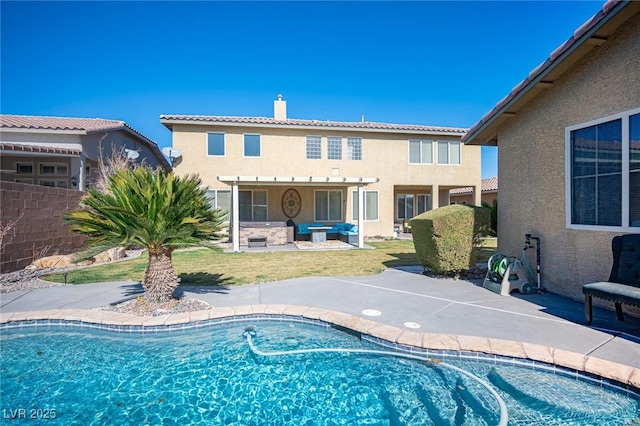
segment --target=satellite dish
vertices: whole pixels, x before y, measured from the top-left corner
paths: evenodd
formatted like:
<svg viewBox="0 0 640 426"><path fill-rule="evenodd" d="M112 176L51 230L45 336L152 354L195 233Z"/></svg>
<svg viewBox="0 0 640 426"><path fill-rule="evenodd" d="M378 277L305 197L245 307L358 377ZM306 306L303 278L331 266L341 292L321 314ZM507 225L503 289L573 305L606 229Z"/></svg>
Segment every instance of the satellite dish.
<svg viewBox="0 0 640 426"><path fill-rule="evenodd" d="M166 148L162 148L162 153L169 158L173 160L174 159L181 157L182 155L180 151L174 148L168 147L164 147Z"/></svg>
<svg viewBox="0 0 640 426"><path fill-rule="evenodd" d="M172 167L174 166L175 160L181 157L182 155L180 151L174 148L168 147L166 147L161 150L164 155L170 159Z"/></svg>
<svg viewBox="0 0 640 426"><path fill-rule="evenodd" d="M126 149L124 150L128 159L134 160L138 158L139 156L139 152L130 149Z"/></svg>

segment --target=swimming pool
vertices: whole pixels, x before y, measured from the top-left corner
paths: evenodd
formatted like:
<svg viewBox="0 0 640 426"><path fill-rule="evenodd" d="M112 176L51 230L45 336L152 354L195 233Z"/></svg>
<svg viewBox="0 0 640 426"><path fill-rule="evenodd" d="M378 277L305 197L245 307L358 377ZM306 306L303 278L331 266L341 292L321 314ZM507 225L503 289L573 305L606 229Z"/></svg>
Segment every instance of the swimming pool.
<svg viewBox="0 0 640 426"><path fill-rule="evenodd" d="M400 425L460 424L471 425L497 424L500 406L483 386L469 377L443 365L451 365L474 374L494 388L506 404L510 425L631 425L640 422L640 401L637 395L596 386L559 371L517 367L514 363L478 362L446 357L428 362L415 361L396 357L350 353L313 353L270 357L254 354L244 335L248 322L163 333L126 333L74 327L45 326L5 329L1 337L1 407L3 420L16 424L132 424L309 425ZM334 328L297 322L251 321L257 334L251 339L260 352L283 351L314 348L381 349L379 345Z"/></svg>

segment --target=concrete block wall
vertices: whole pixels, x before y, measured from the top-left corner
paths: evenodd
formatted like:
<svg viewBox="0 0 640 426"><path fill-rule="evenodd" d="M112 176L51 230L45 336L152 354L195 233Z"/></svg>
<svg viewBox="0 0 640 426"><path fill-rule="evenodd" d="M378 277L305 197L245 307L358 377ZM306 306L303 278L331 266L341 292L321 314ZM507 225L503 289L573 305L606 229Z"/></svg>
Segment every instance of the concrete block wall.
<svg viewBox="0 0 640 426"><path fill-rule="evenodd" d="M59 254L68 254L79 250L87 237L72 233L62 218L63 213L77 209L79 200L85 193L75 190L55 188L4 181L0 181L0 223L3 227L16 219L20 218L15 227L4 237L3 245L0 249L0 273L4 273L22 269L42 254L48 255Z"/></svg>

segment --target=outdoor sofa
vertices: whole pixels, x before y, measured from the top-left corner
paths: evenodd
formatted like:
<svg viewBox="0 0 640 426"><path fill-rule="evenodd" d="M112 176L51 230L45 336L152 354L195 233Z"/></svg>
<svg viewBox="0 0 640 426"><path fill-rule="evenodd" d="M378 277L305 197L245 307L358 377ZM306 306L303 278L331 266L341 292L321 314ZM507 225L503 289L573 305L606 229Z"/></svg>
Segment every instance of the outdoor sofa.
<svg viewBox="0 0 640 426"><path fill-rule="evenodd" d="M358 244L358 226L350 223L336 223L325 225L323 223L313 222L311 223L302 223L295 225L295 233L294 237L296 241L311 241L311 230L308 228L315 227L322 227L326 226L331 228L326 230L326 235L328 240L338 240L352 244Z"/></svg>

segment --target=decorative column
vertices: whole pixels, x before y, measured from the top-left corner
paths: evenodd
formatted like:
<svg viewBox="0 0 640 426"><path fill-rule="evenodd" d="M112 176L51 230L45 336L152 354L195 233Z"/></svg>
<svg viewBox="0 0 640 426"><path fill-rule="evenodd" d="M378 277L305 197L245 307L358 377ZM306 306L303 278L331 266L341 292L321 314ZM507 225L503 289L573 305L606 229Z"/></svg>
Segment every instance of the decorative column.
<svg viewBox="0 0 640 426"><path fill-rule="evenodd" d="M439 207L439 186L437 185L432 185L431 192L431 205L432 203L431 209L435 209Z"/></svg>
<svg viewBox="0 0 640 426"><path fill-rule="evenodd" d="M480 185L477 185L473 187L473 205L477 206L481 206L482 204L482 200L481 195L482 197L481 186L481 182Z"/></svg>

